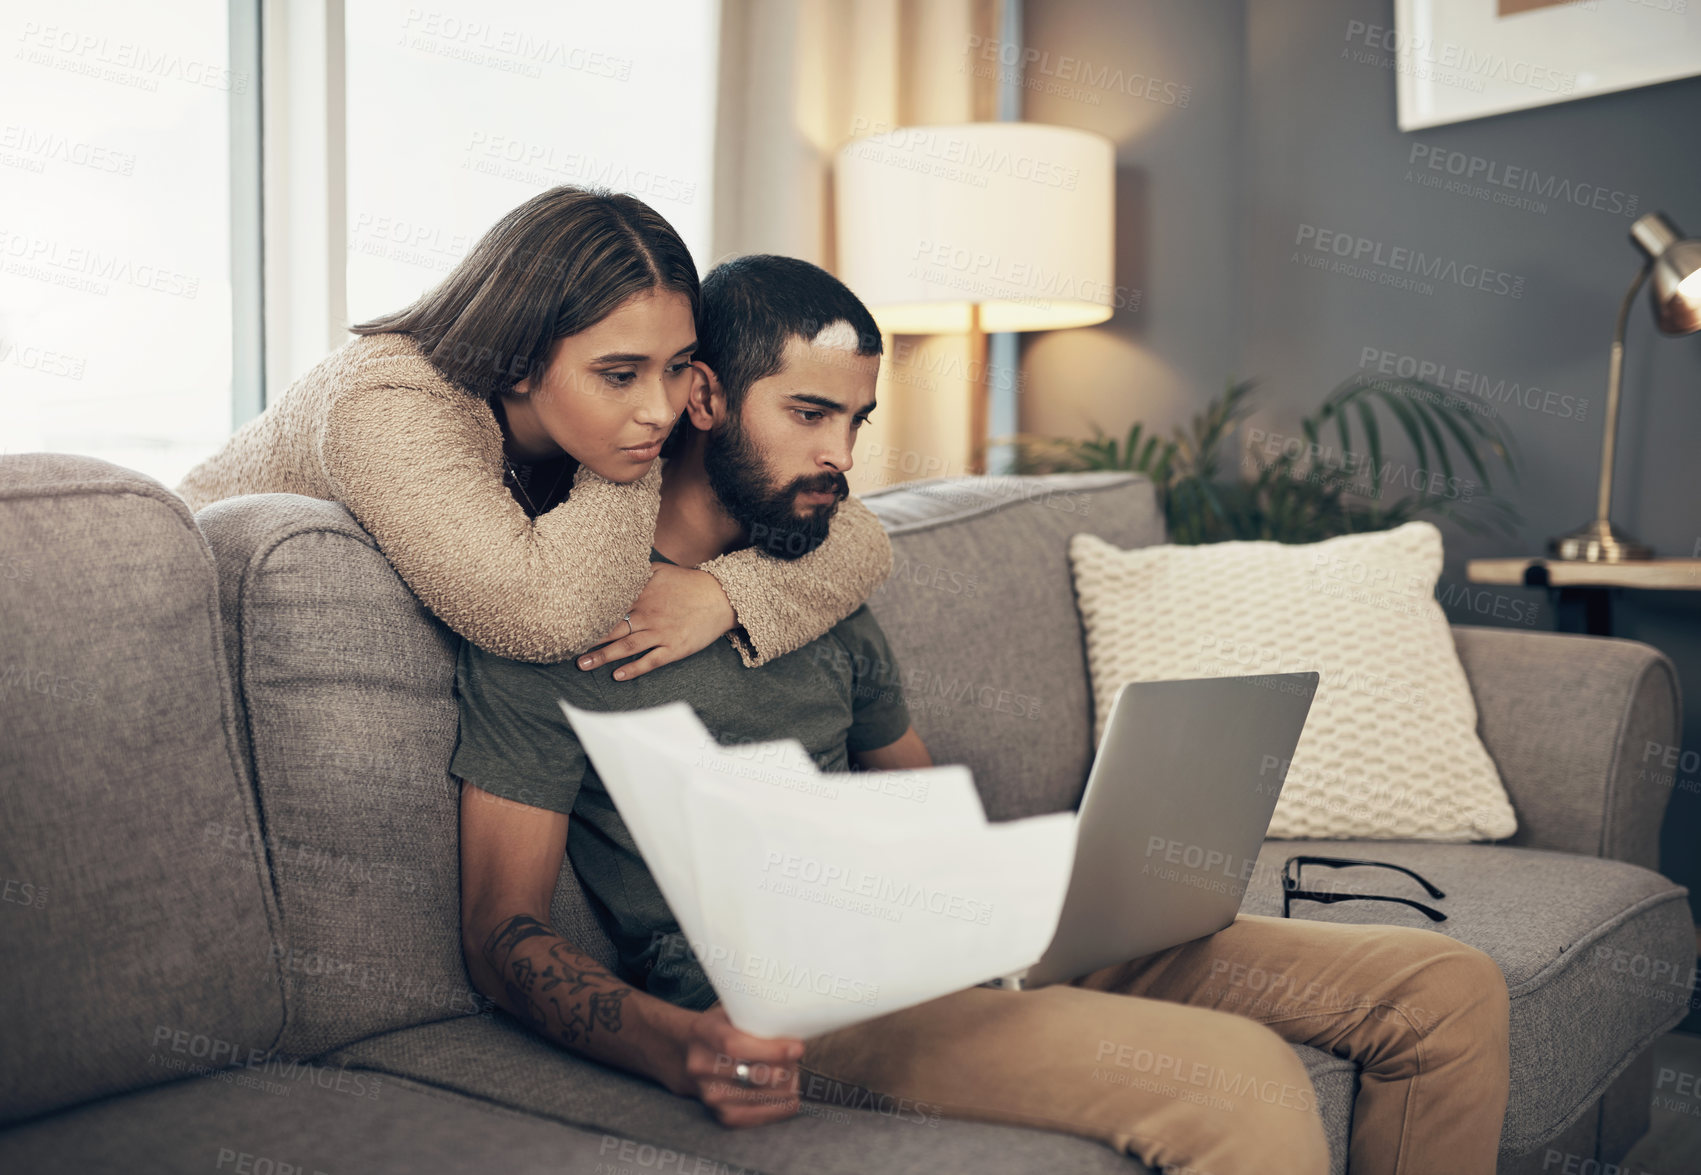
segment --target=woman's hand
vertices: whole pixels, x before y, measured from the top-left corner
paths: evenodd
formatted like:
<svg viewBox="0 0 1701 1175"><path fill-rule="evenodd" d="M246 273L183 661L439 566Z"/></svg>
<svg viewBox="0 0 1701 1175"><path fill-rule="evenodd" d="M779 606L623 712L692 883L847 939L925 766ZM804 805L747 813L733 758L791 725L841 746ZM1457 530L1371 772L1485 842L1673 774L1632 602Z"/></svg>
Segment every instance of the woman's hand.
<svg viewBox="0 0 1701 1175"><path fill-rule="evenodd" d="M631 630L623 619L604 638L605 644L579 657L576 663L584 671L644 652L638 660L620 667L613 672L616 680L630 680L660 666L688 657L709 645L737 624L735 612L717 580L706 572L665 563L655 563L650 580L631 609Z"/></svg>
<svg viewBox="0 0 1701 1175"><path fill-rule="evenodd" d="M799 1111L799 1086L797 1062L804 1053L803 1041L787 1038L761 1038L744 1033L732 1026L722 1005L718 1004L694 1016L678 1041L682 1054L676 1071L664 1084L678 1095L698 1098L725 1127L755 1126L790 1117ZM739 1063L746 1065L749 1085L741 1084L736 1077Z"/></svg>

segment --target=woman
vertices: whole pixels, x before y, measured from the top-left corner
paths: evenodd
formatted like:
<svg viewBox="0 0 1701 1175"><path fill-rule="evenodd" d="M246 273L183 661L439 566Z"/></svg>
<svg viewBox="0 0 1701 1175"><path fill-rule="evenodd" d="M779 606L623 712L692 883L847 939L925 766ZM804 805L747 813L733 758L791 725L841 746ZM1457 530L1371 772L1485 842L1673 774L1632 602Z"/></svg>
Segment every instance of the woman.
<svg viewBox="0 0 1701 1175"><path fill-rule="evenodd" d="M645 653L617 674L625 680L694 653L729 631L747 666L759 665L808 643L854 610L891 570L891 550L879 521L855 497L844 499L822 546L789 562L746 548L694 570L649 562L661 477L657 456L686 399L699 298L698 276L686 246L663 218L634 197L563 186L541 193L502 218L438 287L406 309L351 328L358 337L324 360L186 477L178 491L194 509L239 493L289 492L341 502L371 535L408 586L451 629L485 650L516 660L553 663L600 644L580 667Z"/></svg>

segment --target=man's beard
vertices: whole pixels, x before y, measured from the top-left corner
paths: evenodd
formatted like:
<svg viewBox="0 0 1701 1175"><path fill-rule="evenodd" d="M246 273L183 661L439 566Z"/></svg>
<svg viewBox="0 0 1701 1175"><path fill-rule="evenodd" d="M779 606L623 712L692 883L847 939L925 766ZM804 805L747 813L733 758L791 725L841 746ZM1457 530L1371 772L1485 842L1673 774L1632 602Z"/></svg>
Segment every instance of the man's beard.
<svg viewBox="0 0 1701 1175"><path fill-rule="evenodd" d="M843 473L827 472L798 478L781 488L772 487L765 463L735 414L707 435L704 453L704 465L711 487L728 515L747 529L753 547L782 559L795 559L816 549L826 538L839 501L811 507L800 513L795 500L802 492L831 492L841 501L849 492Z"/></svg>

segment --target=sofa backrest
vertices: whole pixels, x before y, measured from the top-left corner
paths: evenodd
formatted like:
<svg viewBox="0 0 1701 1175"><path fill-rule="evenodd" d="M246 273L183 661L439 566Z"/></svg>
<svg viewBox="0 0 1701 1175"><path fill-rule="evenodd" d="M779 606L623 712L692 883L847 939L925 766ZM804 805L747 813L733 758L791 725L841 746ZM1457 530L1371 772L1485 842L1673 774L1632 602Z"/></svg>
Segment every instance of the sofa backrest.
<svg viewBox="0 0 1701 1175"><path fill-rule="evenodd" d="M1093 752L1090 684L1067 550L1072 534L1090 532L1124 549L1164 542L1163 523L1149 479L1122 473L1085 473L1031 477L993 477L915 482L867 495L864 500L886 527L894 549L894 571L869 602L894 648L913 722L937 762L970 766L990 818L1005 819L1071 808L1079 801Z"/></svg>
<svg viewBox="0 0 1701 1175"><path fill-rule="evenodd" d="M0 1122L27 1118L101 1095L151 1085L265 1053L275 1044L285 1017L271 935L275 917L226 669L212 559L183 502L153 480L96 459L29 453L0 458L0 909L0 969L8 988L0 1008Z"/></svg>
<svg viewBox="0 0 1701 1175"><path fill-rule="evenodd" d="M448 772L459 724L453 685L458 638L420 604L364 531L341 505L295 495L273 494L238 497L208 506L196 516L217 559L227 636L282 917L282 957L289 1022L279 1049L288 1056L310 1056L375 1033L489 1010L489 1002L472 987L461 956L459 929L458 793ZM564 863L553 915L558 926L586 950L611 963L614 951L587 908L571 868Z"/></svg>

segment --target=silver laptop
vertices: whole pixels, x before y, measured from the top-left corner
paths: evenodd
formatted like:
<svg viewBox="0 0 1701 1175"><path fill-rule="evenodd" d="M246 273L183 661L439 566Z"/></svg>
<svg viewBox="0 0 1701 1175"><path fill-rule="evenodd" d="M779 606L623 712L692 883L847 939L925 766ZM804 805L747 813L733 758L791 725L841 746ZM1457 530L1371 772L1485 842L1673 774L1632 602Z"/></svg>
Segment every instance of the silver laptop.
<svg viewBox="0 0 1701 1175"><path fill-rule="evenodd" d="M1319 680L1317 672L1127 683L1118 690L1077 812L1077 854L1055 937L1039 961L1022 973L991 981L990 986L1028 988L1072 979L1102 967L1207 936L1231 924L1239 910Z"/></svg>

